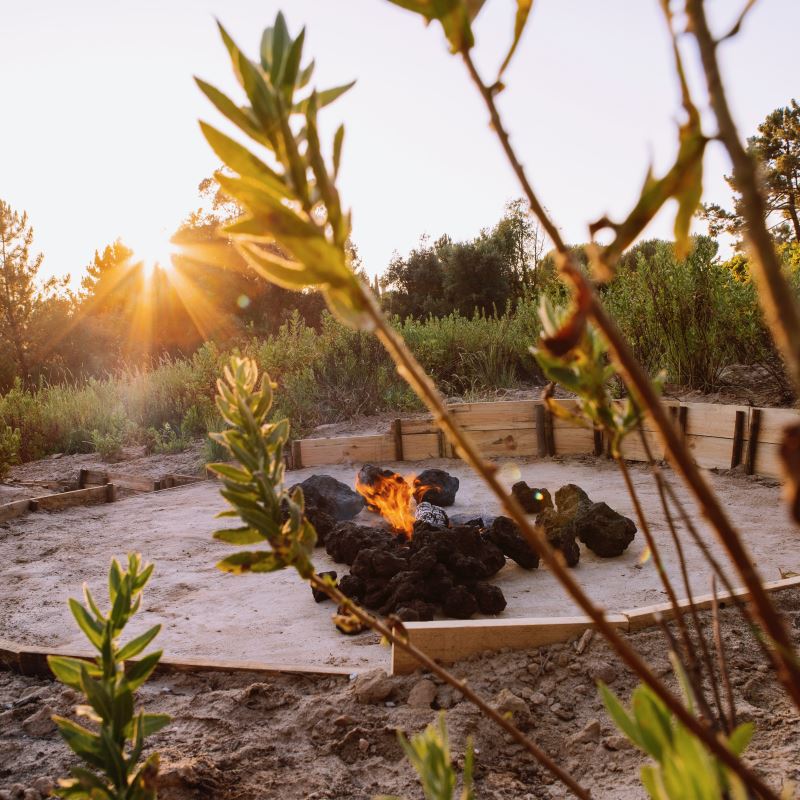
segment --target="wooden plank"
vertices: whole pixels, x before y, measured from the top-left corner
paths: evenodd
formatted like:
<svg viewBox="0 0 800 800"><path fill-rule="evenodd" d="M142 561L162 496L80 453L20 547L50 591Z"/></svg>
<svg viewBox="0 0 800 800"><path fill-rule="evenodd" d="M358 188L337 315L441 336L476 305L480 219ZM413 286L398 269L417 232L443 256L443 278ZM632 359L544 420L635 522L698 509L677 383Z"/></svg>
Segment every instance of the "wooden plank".
<svg viewBox="0 0 800 800"><path fill-rule="evenodd" d="M729 469L731 460L734 442L732 438L727 438L707 436L687 435L685 442L697 465L705 469Z"/></svg>
<svg viewBox="0 0 800 800"><path fill-rule="evenodd" d="M673 610L671 604L667 602L628 610L622 612L629 620L629 633L658 624L659 618L672 618ZM800 587L800 576L762 583L764 588L769 593ZM718 598L721 605L730 602L733 598L748 599L750 594L748 589L742 587L734 590L733 594L724 591L718 592ZM713 594L704 594L693 597L695 607L699 610L712 608L713 600ZM681 610L688 610L691 605L687 598L678 599L678 604Z"/></svg>
<svg viewBox="0 0 800 800"><path fill-rule="evenodd" d="M323 665L319 666L293 663L281 664L274 664L255 661L222 661L213 659L181 658L162 658L156 671L160 673L213 671L226 672L259 672L273 674L285 673L336 676L347 676L366 671L366 667L338 667ZM38 648L20 644L17 648L16 664L12 663L11 667L23 675L34 676L50 676L50 670L46 660L48 655L64 656L89 660L95 657L91 653L63 648ZM130 663L138 660L131 658Z"/></svg>
<svg viewBox="0 0 800 800"><path fill-rule="evenodd" d="M438 457L438 437L435 432L409 435L404 424L403 433L403 452L406 461L414 461L432 459Z"/></svg>
<svg viewBox="0 0 800 800"><path fill-rule="evenodd" d="M591 454L594 449L594 436L592 428L568 427L562 427L554 426L554 434L555 454L559 455L582 454Z"/></svg>
<svg viewBox="0 0 800 800"><path fill-rule="evenodd" d="M449 409L461 427L467 430L507 430L531 428L535 426L534 406L541 401L522 400L524 401L497 401L450 405Z"/></svg>
<svg viewBox="0 0 800 800"><path fill-rule="evenodd" d="M589 617L574 617L458 620L404 623L410 642L430 657L442 663L451 663L481 652L509 648L515 650L528 649L564 641L595 626ZM392 646L392 675L407 674L418 668L416 660L400 648ZM606 619L618 628L627 629L627 618L622 615L607 615Z"/></svg>
<svg viewBox="0 0 800 800"><path fill-rule="evenodd" d="M469 435L479 448L482 454L487 457L535 456L538 451L536 433L534 428L526 429L493 430L481 431L470 431Z"/></svg>
<svg viewBox="0 0 800 800"><path fill-rule="evenodd" d="M780 479L784 477L782 462L780 451L781 445L774 443L767 443L761 442L758 445L754 463L754 472L759 475Z"/></svg>
<svg viewBox="0 0 800 800"><path fill-rule="evenodd" d="M150 478L109 471L107 474L109 482L113 483L119 487L136 491L151 492L156 490L156 481Z"/></svg>
<svg viewBox="0 0 800 800"><path fill-rule="evenodd" d="M623 440L622 451L624 458L629 461L648 462L647 452L642 442L638 431L633 431ZM643 429L642 433L646 440L654 460L659 461L665 459L665 449L661 440L657 433Z"/></svg>
<svg viewBox="0 0 800 800"><path fill-rule="evenodd" d="M682 403L681 408L687 408L686 435L704 436L733 439L736 425L736 418L737 412L748 412L748 406L710 403Z"/></svg>
<svg viewBox="0 0 800 800"><path fill-rule="evenodd" d="M85 488L88 486L94 486L107 484L109 481L108 473L103 470L97 470L85 469L81 468L79 474L79 488Z"/></svg>
<svg viewBox="0 0 800 800"><path fill-rule="evenodd" d="M20 517L28 513L31 509L31 503L30 499L25 498L0 505L0 523L6 522L13 519Z"/></svg>
<svg viewBox="0 0 800 800"><path fill-rule="evenodd" d="M355 462L374 462L391 461L394 456L394 440L389 434L354 437L341 437L321 439L308 439L300 441L302 465L308 467Z"/></svg>
<svg viewBox="0 0 800 800"><path fill-rule="evenodd" d="M784 429L789 426L800 422L800 411L793 409L767 408L751 409L751 419L754 411L760 411L760 429L758 438L759 442L779 444L783 441Z"/></svg>
<svg viewBox="0 0 800 800"><path fill-rule="evenodd" d="M166 479L167 485L163 488L171 488L193 484L206 481L206 479L202 477L175 473L169 473L162 481L162 487Z"/></svg>
<svg viewBox="0 0 800 800"><path fill-rule="evenodd" d="M403 436L436 433L438 429L431 416L426 418L403 420Z"/></svg>
<svg viewBox="0 0 800 800"><path fill-rule="evenodd" d="M54 511L79 506L108 502L108 491L105 485L56 494L42 496L35 499L35 511Z"/></svg>

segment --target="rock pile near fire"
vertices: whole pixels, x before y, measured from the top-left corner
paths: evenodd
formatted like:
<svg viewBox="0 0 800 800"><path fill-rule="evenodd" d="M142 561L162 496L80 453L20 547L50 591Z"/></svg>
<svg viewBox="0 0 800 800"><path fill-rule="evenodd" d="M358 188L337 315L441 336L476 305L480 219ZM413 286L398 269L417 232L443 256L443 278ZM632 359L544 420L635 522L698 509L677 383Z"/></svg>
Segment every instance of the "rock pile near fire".
<svg viewBox="0 0 800 800"><path fill-rule="evenodd" d="M392 471L367 464L359 472L356 485L361 495L329 476L313 476L300 484L306 496L306 512L329 556L351 569L337 582L342 592L367 608L382 615L395 614L405 621L432 620L437 613L464 620L477 613L498 614L506 608L506 601L501 589L488 581L504 567L508 557L527 570L538 568L540 558L511 519L500 515L487 524L479 517L456 525L440 505L453 505L459 481L441 469L426 470L410 482ZM555 504L548 490L532 488L522 480L512 487L512 494L544 530L549 543L562 553L568 566L576 566L580 558L579 540L600 557L618 556L627 548L637 532L635 523L602 503L594 503L580 487L569 483L555 492ZM364 506L382 513L388 525L379 527L358 524L354 519ZM394 514L387 512L385 499L395 500ZM327 598L323 593L314 593L318 603Z"/></svg>
<svg viewBox="0 0 800 800"><path fill-rule="evenodd" d="M340 579L339 588L347 595L382 615L396 614L403 620L430 620L439 612L454 618L467 618L476 613L497 614L505 608L506 602L501 589L486 582L506 564L504 553L492 539L489 531L482 530L482 519L472 524L441 528L419 520L415 525L412 540L384 529L344 522L336 525L325 539L327 553L336 561L350 565L350 573Z"/></svg>

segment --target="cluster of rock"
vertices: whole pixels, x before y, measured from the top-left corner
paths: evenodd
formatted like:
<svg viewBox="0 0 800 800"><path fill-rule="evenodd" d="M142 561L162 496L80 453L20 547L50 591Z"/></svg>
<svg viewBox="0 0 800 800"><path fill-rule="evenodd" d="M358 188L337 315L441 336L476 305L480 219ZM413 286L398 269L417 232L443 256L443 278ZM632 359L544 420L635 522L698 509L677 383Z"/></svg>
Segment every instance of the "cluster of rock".
<svg viewBox="0 0 800 800"><path fill-rule="evenodd" d="M540 558L511 519L501 515L486 523L482 519L450 520L441 506L453 505L459 481L442 470L425 470L415 480L416 518L412 538L388 528L362 525L352 521L366 504L363 497L330 476L315 475L299 484L305 493L307 517L316 526L320 543L334 560L351 568L337 583L340 590L363 606L382 615L394 614L405 621L432 620L437 613L464 620L477 613L499 614L507 605L501 589L488 581L501 570L509 557L524 569L536 569ZM619 556L634 538L637 529L633 522L602 503L594 503L580 487L569 483L555 492L555 504L548 490L532 488L520 480L511 491L528 514L537 514L535 522L544 529L548 542L562 553L568 566L576 566L580 557L579 541L601 557ZM359 481L370 486L403 479L394 473L368 464L359 473ZM326 599L325 593L313 593L318 603Z"/></svg>

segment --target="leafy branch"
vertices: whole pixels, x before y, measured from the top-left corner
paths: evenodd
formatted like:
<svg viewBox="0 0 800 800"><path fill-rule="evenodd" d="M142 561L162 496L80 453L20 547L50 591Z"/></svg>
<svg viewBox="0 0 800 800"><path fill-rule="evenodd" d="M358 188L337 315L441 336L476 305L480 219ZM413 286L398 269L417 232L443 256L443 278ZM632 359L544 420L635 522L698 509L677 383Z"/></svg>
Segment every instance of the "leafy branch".
<svg viewBox="0 0 800 800"><path fill-rule="evenodd" d="M153 565L143 567L139 554L129 554L126 570L114 558L109 573L109 599L112 607L105 613L100 610L87 586L84 586L84 604L70 598L69 605L77 623L99 655L92 662L70 657L48 656L48 665L58 680L85 695L87 703L76 707L76 713L98 728L97 732L64 717L54 716L54 721L67 744L90 768L74 767L71 778L60 780L57 796L74 800L155 800L157 795L158 753L153 753L139 766L145 738L170 723L168 715L134 712L134 692L147 680L159 662L162 652L154 651L126 666L125 662L140 655L159 633L161 626L157 625L121 646L119 639L127 623L140 607L142 592L153 570Z"/></svg>

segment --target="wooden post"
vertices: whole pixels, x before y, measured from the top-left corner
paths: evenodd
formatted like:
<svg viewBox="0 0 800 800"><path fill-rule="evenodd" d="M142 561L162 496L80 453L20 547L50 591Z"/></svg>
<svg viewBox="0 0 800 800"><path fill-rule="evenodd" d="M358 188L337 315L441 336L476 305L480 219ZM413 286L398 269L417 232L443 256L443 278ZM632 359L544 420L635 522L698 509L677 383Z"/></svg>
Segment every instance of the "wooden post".
<svg viewBox="0 0 800 800"><path fill-rule="evenodd" d="M745 415L744 411L736 411L734 431L731 459L731 470L742 463L742 459L744 439Z"/></svg>
<svg viewBox="0 0 800 800"><path fill-rule="evenodd" d="M293 470L301 469L303 465L302 462L302 457L301 444L300 440L293 440L291 446Z"/></svg>
<svg viewBox="0 0 800 800"><path fill-rule="evenodd" d="M754 407L751 412L749 435L745 464L746 468L746 473L751 476L754 472L760 431L761 419L761 410Z"/></svg>
<svg viewBox="0 0 800 800"><path fill-rule="evenodd" d="M437 432L438 454L440 458L446 458L446 440L443 431L439 429Z"/></svg>
<svg viewBox="0 0 800 800"><path fill-rule="evenodd" d="M394 440L395 456L395 461L403 461L404 459L402 432L402 419L395 419L392 423L391 427Z"/></svg>
<svg viewBox="0 0 800 800"><path fill-rule="evenodd" d="M105 485L106 493L106 503L116 502L116 486L110 482Z"/></svg>
<svg viewBox="0 0 800 800"><path fill-rule="evenodd" d="M545 415L545 430L547 449L547 454L553 457L556 453L554 434L553 416L548 408Z"/></svg>
<svg viewBox="0 0 800 800"><path fill-rule="evenodd" d="M602 456L604 448L603 434L602 430L598 429L593 429L594 443L594 456Z"/></svg>
<svg viewBox="0 0 800 800"><path fill-rule="evenodd" d="M684 441L686 436L688 419L688 412L689 410L687 406L681 405L678 410L678 418L681 437Z"/></svg>
<svg viewBox="0 0 800 800"><path fill-rule="evenodd" d="M538 457L544 457L548 455L546 432L546 410L543 404L538 404L535 409L535 419L537 439Z"/></svg>

